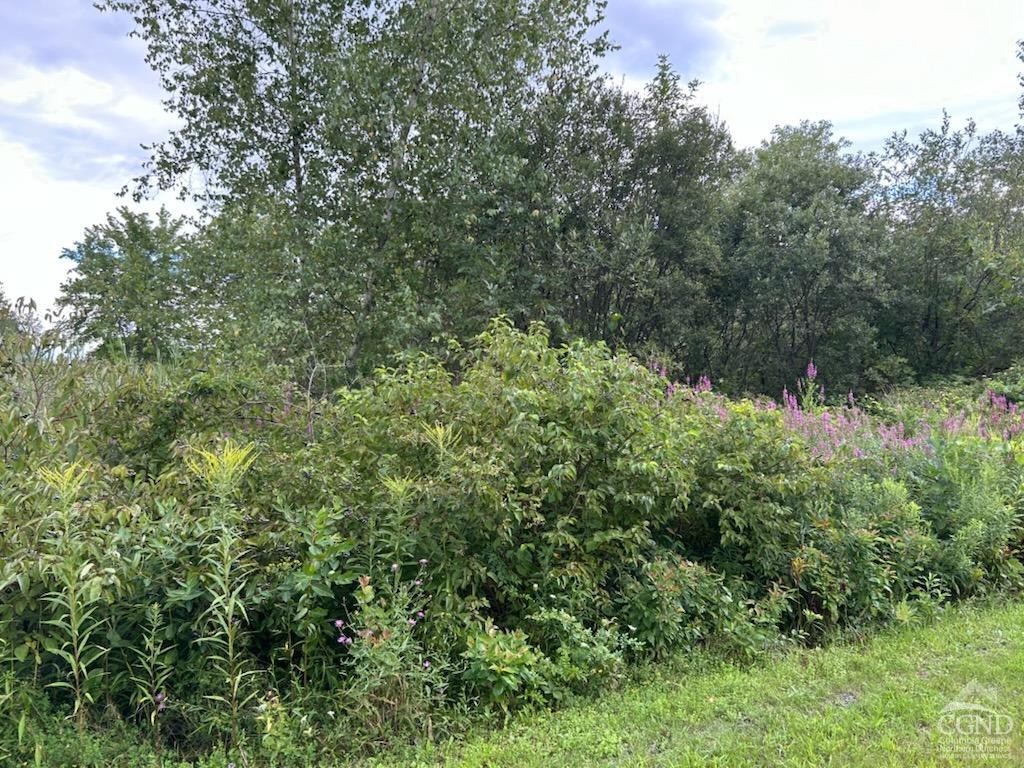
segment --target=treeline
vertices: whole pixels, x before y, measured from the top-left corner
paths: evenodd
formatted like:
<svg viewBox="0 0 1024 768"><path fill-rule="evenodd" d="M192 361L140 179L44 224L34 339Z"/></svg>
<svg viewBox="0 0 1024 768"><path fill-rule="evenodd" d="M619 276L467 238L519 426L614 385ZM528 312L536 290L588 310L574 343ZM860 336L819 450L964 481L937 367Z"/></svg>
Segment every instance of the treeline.
<svg viewBox="0 0 1024 768"><path fill-rule="evenodd" d="M449 338L470 338L501 313L520 326L544 320L556 341L583 337L665 362L678 377L709 375L724 390L778 393L813 358L835 392L871 390L945 374L981 374L1007 367L1024 340L1020 262L1024 256L1024 133L979 133L972 122L956 128L949 119L916 138L895 134L878 154L855 154L826 122L780 127L755 150L737 149L726 127L664 58L642 94L617 86L598 68L611 43L602 32L601 7L582 0L523 0L513 3L418 0L365 4L318 0L292 2L108 0L100 6L133 15L180 127L159 143L133 191L176 188L194 199L200 212L193 222L120 210L64 253L75 267L60 299L67 336L99 355L239 359L290 366L296 378L319 392L357 380L406 349L443 350Z"/></svg>

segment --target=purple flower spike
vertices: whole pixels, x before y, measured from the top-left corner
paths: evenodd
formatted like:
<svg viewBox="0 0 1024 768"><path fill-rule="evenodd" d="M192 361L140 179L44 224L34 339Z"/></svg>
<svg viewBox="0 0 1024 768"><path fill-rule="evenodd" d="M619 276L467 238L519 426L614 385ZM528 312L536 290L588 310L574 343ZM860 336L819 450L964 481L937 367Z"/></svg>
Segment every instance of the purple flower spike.
<svg viewBox="0 0 1024 768"><path fill-rule="evenodd" d="M810 380L814 380L816 377L818 372L814 364L813 360L810 360L807 366L806 373L806 377Z"/></svg>

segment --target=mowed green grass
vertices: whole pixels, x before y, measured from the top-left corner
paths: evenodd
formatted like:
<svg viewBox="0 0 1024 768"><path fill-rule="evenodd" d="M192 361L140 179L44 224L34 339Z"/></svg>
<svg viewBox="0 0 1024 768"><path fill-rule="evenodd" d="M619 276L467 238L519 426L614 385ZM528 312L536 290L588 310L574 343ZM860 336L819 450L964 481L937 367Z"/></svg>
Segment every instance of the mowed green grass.
<svg viewBox="0 0 1024 768"><path fill-rule="evenodd" d="M695 662L664 667L651 681L608 693L597 700L558 712L522 718L505 730L470 736L465 742L420 752L415 758L379 762L389 766L451 765L455 766L565 768L585 766L873 766L1024 765L1024 604L965 606L949 609L928 626L885 631L862 643L794 651L751 667ZM944 707L963 698L984 705L1013 723L1010 737L952 736L944 735L940 723ZM964 748L988 752L964 754Z"/></svg>

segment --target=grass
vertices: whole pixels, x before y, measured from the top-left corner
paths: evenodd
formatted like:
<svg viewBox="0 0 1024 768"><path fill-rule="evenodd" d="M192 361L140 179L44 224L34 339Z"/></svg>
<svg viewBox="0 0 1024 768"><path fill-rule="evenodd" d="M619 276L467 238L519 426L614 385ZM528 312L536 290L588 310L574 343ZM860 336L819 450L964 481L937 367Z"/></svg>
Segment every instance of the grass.
<svg viewBox="0 0 1024 768"><path fill-rule="evenodd" d="M407 758L391 758L377 762L382 766L450 765L483 768L617 766L880 766L1024 765L1024 603L991 606L967 605L949 609L928 626L886 631L863 642L789 652L779 658L746 668L698 659L662 668L653 679L561 712L529 715L516 721L503 731L475 734L463 742L436 747ZM954 702L980 702L999 715L997 730L1012 720L1010 736L948 735L942 729L943 709Z"/></svg>

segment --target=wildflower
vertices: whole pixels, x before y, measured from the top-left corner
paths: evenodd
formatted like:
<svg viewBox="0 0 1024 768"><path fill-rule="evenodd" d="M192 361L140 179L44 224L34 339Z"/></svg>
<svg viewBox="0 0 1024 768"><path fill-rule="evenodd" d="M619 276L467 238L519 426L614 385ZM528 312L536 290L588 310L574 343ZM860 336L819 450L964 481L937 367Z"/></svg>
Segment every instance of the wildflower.
<svg viewBox="0 0 1024 768"><path fill-rule="evenodd" d="M410 618L408 621L409 626L415 626L417 623L416 619Z"/></svg>
<svg viewBox="0 0 1024 768"><path fill-rule="evenodd" d="M807 379L812 381L816 378L817 374L817 370L812 359L808 364L806 370L806 375Z"/></svg>
<svg viewBox="0 0 1024 768"><path fill-rule="evenodd" d="M423 662L423 667L428 670L431 666L431 664L429 660L427 660Z"/></svg>
<svg viewBox="0 0 1024 768"><path fill-rule="evenodd" d="M391 566L391 570L392 572L396 572L400 569L398 568L400 567L398 563L393 563Z"/></svg>
<svg viewBox="0 0 1024 768"><path fill-rule="evenodd" d="M414 581L414 585L417 586L421 586L423 582L419 579L418 579Z"/></svg>
<svg viewBox="0 0 1024 768"><path fill-rule="evenodd" d="M347 636L341 635L336 639L338 643L344 644Z"/></svg>
<svg viewBox="0 0 1024 768"><path fill-rule="evenodd" d="M334 625L336 628L341 629L344 625L345 624L344 620L343 620L339 618L334 621Z"/></svg>
<svg viewBox="0 0 1024 768"><path fill-rule="evenodd" d="M421 566L425 566L428 564L428 560L424 558L419 560L419 565Z"/></svg>
<svg viewBox="0 0 1024 768"><path fill-rule="evenodd" d="M416 616L420 619L424 618L424 613L422 610L417 612Z"/></svg>

